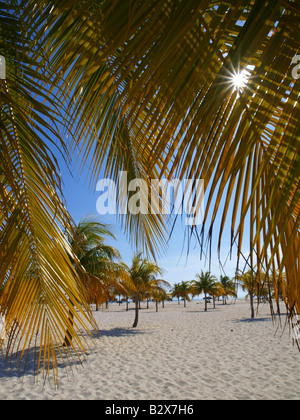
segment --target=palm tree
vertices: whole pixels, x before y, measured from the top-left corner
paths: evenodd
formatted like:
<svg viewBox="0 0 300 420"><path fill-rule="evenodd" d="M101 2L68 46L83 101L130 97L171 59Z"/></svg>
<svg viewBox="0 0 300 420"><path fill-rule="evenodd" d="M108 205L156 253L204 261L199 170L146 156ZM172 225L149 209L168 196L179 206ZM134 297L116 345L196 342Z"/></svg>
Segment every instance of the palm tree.
<svg viewBox="0 0 300 420"><path fill-rule="evenodd" d="M186 281L182 281L180 284L179 291L180 291L180 295L184 302L184 306L186 309L186 301L190 302L190 300L191 300L189 295L191 294L191 287L190 282Z"/></svg>
<svg viewBox="0 0 300 420"><path fill-rule="evenodd" d="M125 286L129 295L132 297L135 303L135 318L133 328L137 328L139 317L139 302L143 294L148 292L150 295L155 292L162 291L164 286L169 287L169 283L163 280L155 278L163 273L162 272L161 268L155 263L150 262L145 259L142 259L142 254L137 254L133 259L131 267L127 267L124 263L124 268L129 272L129 278L125 282Z"/></svg>
<svg viewBox="0 0 300 420"><path fill-rule="evenodd" d="M153 299L154 299L156 306L156 312L158 312L158 304L162 302L164 308L164 303L168 298L166 290L159 290L155 289L157 290L153 290L151 294Z"/></svg>
<svg viewBox="0 0 300 420"><path fill-rule="evenodd" d="M116 239L108 226L103 224L86 220L82 220L75 228L75 236L69 236L69 241L72 248L81 265L85 271L81 277L82 282L85 286L89 299L89 303L96 303L96 310L98 310L98 306L109 299L110 293L112 288L120 292L124 290L118 280L126 277L127 273L119 262L115 262L121 258L118 250L111 246L106 244L108 238ZM70 346L72 341L72 329L67 329L64 345ZM70 324L73 328L73 315L70 310Z"/></svg>
<svg viewBox="0 0 300 420"><path fill-rule="evenodd" d="M245 273L237 273L236 276L238 283L242 288L243 291L247 291L246 300L249 296L250 302L251 318L255 318L254 299L257 294L257 289L258 285L256 277L256 276L251 270Z"/></svg>
<svg viewBox="0 0 300 420"><path fill-rule="evenodd" d="M222 276L221 274L220 281L220 285L223 297L223 304L225 305L227 304L226 299L229 296L233 296L231 297L237 298L237 294L236 287L234 280L232 280L227 276Z"/></svg>
<svg viewBox="0 0 300 420"><path fill-rule="evenodd" d="M68 160L71 152L78 153L81 169L89 164L92 185L98 179L101 168L117 182L119 169L128 172L128 182L136 178L148 180L175 177L179 179L204 179L208 198L203 221L211 239L216 215L220 212L222 217L219 232L220 249L227 215L231 220L231 245L237 247L240 258L245 231L248 225L251 268L285 272L287 284L286 304L290 312L300 312L299 280L300 276L299 236L300 216L299 160L300 140L299 131L300 107L298 97L300 83L292 63L298 48L297 1L246 0L240 8L233 2L198 1L194 0L129 2L122 0L94 2L8 0L0 11L1 30L0 47L6 62L6 80L0 80L1 125L0 132L0 255L5 256L0 266L0 286L6 285L0 307L5 313L11 339L8 354L13 353L17 337L26 334L27 346L41 327L46 329L41 342L48 368L55 359L56 347L62 344L71 311L75 320L76 341L83 352L82 327L88 334L95 324L79 274L80 267L74 268L75 257L63 234L64 229L71 230L75 227L61 197L61 174L57 157ZM169 234L165 214L133 215L120 213L134 246L157 256L164 247ZM66 142L63 130L72 136L71 144Z"/></svg>
<svg viewBox="0 0 300 420"><path fill-rule="evenodd" d="M270 280L270 286L272 291L272 295L276 302L277 309L277 313L280 314L281 312L280 305L280 301L286 301L287 291L286 277L285 273L281 273L278 271L273 271L275 272L271 273Z"/></svg>
<svg viewBox="0 0 300 420"><path fill-rule="evenodd" d="M171 291L172 297L173 299L174 297L178 299L178 305L180 305L181 292L180 287L180 283L175 283Z"/></svg>
<svg viewBox="0 0 300 420"><path fill-rule="evenodd" d="M204 293L205 298L205 312L207 312L207 297L208 295L212 295L214 299L220 294L220 289L217 283L217 281L216 277L209 272L205 272L205 274L201 269L201 274L196 274L196 280L191 281L191 286L193 293L193 295L199 295L203 293Z"/></svg>
<svg viewBox="0 0 300 420"><path fill-rule="evenodd" d="M125 292L120 282L125 275L125 278L127 274L120 262L121 257L119 251L112 246L106 243L107 239L116 239L109 226L95 222L91 222L87 220L82 220L75 229L76 241L71 238L71 245L81 264L87 272L86 285L91 301L96 303L97 307L109 298L112 291L121 294Z"/></svg>

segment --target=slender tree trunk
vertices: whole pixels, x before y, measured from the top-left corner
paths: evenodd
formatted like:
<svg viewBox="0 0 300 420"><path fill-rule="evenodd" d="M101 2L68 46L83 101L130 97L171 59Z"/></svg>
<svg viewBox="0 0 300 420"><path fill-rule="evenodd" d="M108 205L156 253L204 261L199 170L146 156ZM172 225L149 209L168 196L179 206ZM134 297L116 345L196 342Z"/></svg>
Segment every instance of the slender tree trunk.
<svg viewBox="0 0 300 420"><path fill-rule="evenodd" d="M178 305L180 305L180 298L178 296Z"/></svg>
<svg viewBox="0 0 300 420"><path fill-rule="evenodd" d="M158 301L156 299L156 312L158 312Z"/></svg>
<svg viewBox="0 0 300 420"><path fill-rule="evenodd" d="M147 297L147 309L149 309L149 299Z"/></svg>
<svg viewBox="0 0 300 420"><path fill-rule="evenodd" d="M133 328L136 328L138 324L139 314L139 299L137 296L135 299L135 320L133 326Z"/></svg>
<svg viewBox="0 0 300 420"><path fill-rule="evenodd" d="M128 298L127 296L126 303L126 311L129 311L129 305Z"/></svg>
<svg viewBox="0 0 300 420"><path fill-rule="evenodd" d="M250 294L250 299L251 313L251 317L252 319L255 318L254 300L253 292L252 291L248 294Z"/></svg>
<svg viewBox="0 0 300 420"><path fill-rule="evenodd" d="M165 306L165 301L163 299L162 303L162 307L164 310Z"/></svg>
<svg viewBox="0 0 300 420"><path fill-rule="evenodd" d="M280 316L281 313L280 308L280 301L279 294L276 302L277 304L277 312Z"/></svg>
<svg viewBox="0 0 300 420"><path fill-rule="evenodd" d="M207 312L207 296L205 292L205 312Z"/></svg>
<svg viewBox="0 0 300 420"><path fill-rule="evenodd" d="M67 328L66 335L65 337L63 346L66 347L70 347L72 342L72 338L73 338L71 329L73 328L74 322L74 316L72 311L70 309L69 311L69 318L68 320L70 324L70 327ZM72 301L70 300L71 305L74 307L74 305Z"/></svg>
<svg viewBox="0 0 300 420"><path fill-rule="evenodd" d="M184 299L184 308L186 308L186 299Z"/></svg>
<svg viewBox="0 0 300 420"><path fill-rule="evenodd" d="M216 298L214 297L213 296L213 300L214 310L216 306L215 305Z"/></svg>
<svg viewBox="0 0 300 420"><path fill-rule="evenodd" d="M99 310L98 302L96 300L96 312L100 311Z"/></svg>

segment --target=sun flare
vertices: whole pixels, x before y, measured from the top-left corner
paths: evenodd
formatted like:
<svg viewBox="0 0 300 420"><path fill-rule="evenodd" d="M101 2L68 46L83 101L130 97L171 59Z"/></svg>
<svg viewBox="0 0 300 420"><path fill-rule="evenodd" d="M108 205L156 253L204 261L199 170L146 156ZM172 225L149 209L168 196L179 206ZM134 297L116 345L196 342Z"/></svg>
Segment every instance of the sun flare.
<svg viewBox="0 0 300 420"><path fill-rule="evenodd" d="M248 74L249 73L245 70L242 71L234 74L231 78L232 86L238 91L239 91L243 90L246 86L249 79Z"/></svg>

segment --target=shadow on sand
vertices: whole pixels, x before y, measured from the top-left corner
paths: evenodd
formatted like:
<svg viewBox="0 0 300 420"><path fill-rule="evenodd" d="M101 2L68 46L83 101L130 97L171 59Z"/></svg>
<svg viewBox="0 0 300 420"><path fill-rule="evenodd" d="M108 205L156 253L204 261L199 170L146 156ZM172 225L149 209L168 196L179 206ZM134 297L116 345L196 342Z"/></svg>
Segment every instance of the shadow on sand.
<svg viewBox="0 0 300 420"><path fill-rule="evenodd" d="M31 348L25 351L21 363L19 363L21 352L19 351L13 354L12 357L6 357L3 351L0 352L0 378L10 378L15 377L21 379L28 376L36 377L38 360L39 358L39 349ZM81 361L79 360L74 351L70 351L72 355L69 355L69 361L66 355L64 355L64 361L59 354L59 352L57 349L57 369L67 369L79 367L85 359L85 354L80 354ZM43 352L42 354L42 358L39 370L42 383L43 381ZM48 379L52 375L53 367L52 363L50 361L49 366L49 375ZM45 367L47 370L47 361Z"/></svg>
<svg viewBox="0 0 300 420"><path fill-rule="evenodd" d="M256 323L270 321L271 318L269 317L266 317L262 318L248 318L238 319L232 322L239 323Z"/></svg>
<svg viewBox="0 0 300 420"><path fill-rule="evenodd" d="M100 330L100 331L97 338L101 339L101 337L114 337L131 336L144 334L142 331L131 328L115 328L108 330L104 331Z"/></svg>
<svg viewBox="0 0 300 420"><path fill-rule="evenodd" d="M0 381L4 378L19 378L21 379L27 376L36 377L38 360L39 358L39 348L33 347L25 351L21 363L19 361L21 355L21 351L15 352L11 357L5 358L4 349L0 350ZM60 356L58 348L56 348L57 360L57 368L71 373L74 368L80 367L86 358L93 349L93 341L94 343L104 337L118 337L140 335L145 333L142 331L131 328L115 328L105 331L101 331L95 333L86 354L79 351L80 361L73 350L70 350L72 354L67 355L63 353L63 358ZM43 383L43 352L40 363L40 379ZM52 374L53 365L50 361L49 370L49 379ZM47 362L46 364L46 370L47 368Z"/></svg>
<svg viewBox="0 0 300 420"><path fill-rule="evenodd" d="M201 314L216 313L221 311L222 310L216 307L215 309L213 308L208 308L208 310L206 311L203 309L202 308L198 310L187 310L184 312L189 313L193 313L197 314L195 313Z"/></svg>

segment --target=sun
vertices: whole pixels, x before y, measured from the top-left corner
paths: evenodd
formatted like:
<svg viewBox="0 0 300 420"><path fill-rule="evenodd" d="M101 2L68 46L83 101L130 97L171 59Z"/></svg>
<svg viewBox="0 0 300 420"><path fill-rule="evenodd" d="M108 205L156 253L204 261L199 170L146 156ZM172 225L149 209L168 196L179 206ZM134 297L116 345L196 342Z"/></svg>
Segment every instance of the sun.
<svg viewBox="0 0 300 420"><path fill-rule="evenodd" d="M248 72L245 70L242 71L237 73L235 73L233 74L230 79L231 79L231 83L234 88L238 91L242 91L246 86L249 80Z"/></svg>

